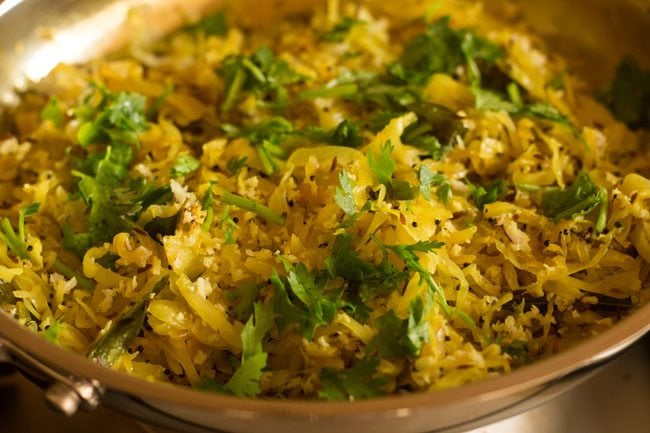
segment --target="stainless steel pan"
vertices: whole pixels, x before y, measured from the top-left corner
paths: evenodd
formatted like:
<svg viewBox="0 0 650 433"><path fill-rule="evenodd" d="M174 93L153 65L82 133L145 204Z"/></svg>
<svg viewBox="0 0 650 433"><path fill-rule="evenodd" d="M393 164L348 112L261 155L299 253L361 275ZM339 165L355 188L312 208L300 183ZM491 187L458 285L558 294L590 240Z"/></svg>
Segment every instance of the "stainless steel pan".
<svg viewBox="0 0 650 433"><path fill-rule="evenodd" d="M533 407L574 386L650 330L650 305L646 305L611 329L564 352L504 376L447 391L350 403L247 400L177 388L167 385L147 382L107 369L46 342L0 313L0 362L11 362L45 389L45 398L58 410L71 415L80 408L91 410L100 403L153 424L185 432L223 431L234 432L331 432L416 433L438 431L459 431L482 425ZM129 8L135 5L148 8L147 24L154 35L169 30L187 18L219 5L213 0L57 0L6 0L0 4L0 97L3 104L15 102L14 90L42 77L59 61L81 61L114 49L132 37L125 25ZM647 43L650 39L650 0L609 0L574 1L550 0L536 2L521 0L523 18L547 37L549 43L572 59L572 65L597 87L610 78L615 64L623 55L631 55L647 68L650 64ZM235 1L236 9L243 10L250 6L266 9L269 15L286 8L277 7L278 1ZM489 0L489 8L505 7L514 1ZM293 1L293 9L310 7L311 2Z"/></svg>

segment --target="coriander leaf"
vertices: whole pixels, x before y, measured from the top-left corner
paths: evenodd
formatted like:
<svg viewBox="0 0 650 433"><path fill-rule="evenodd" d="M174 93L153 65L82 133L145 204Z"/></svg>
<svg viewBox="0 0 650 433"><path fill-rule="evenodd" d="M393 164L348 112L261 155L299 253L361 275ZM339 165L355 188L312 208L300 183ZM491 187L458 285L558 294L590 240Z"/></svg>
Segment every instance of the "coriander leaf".
<svg viewBox="0 0 650 433"><path fill-rule="evenodd" d="M263 374L263 370L266 366L268 354L264 352L263 345L264 340L273 323L273 310L271 304L266 304L256 303L254 306L254 313L249 319L243 329L241 334L242 342L242 360L241 364L230 379L223 387L224 390L241 397L253 397L257 395L261 392L259 381Z"/></svg>
<svg viewBox="0 0 650 433"><path fill-rule="evenodd" d="M117 270L116 266L116 262L120 259L120 256L112 253L107 253L94 261L104 268L109 269L113 271Z"/></svg>
<svg viewBox="0 0 650 433"><path fill-rule="evenodd" d="M470 83L480 86L482 78L480 69L476 60L483 60L489 63L493 63L503 56L503 52L501 48L485 39L477 36L470 32L466 31L461 33L463 38L461 45L461 49L466 59L469 78Z"/></svg>
<svg viewBox="0 0 650 433"><path fill-rule="evenodd" d="M450 17L443 17L434 23L427 25L424 33L417 35L406 47L399 61L403 71L402 78L417 85L424 85L431 75L438 72L452 74L458 66L465 62L461 46L462 40L459 33L449 27Z"/></svg>
<svg viewBox="0 0 650 433"><path fill-rule="evenodd" d="M580 172L572 184L568 187L561 190L556 190L546 191L542 196L542 209L545 216L554 220L575 218L576 216L588 213L598 207L598 214L595 228L597 232L602 232L606 225L608 206L608 192L604 187L600 187L593 183L588 175L584 172Z"/></svg>
<svg viewBox="0 0 650 433"><path fill-rule="evenodd" d="M380 396L386 393L383 388L387 381L381 377L377 377L377 370L380 360L377 358L364 358L348 369L341 370L329 368L324 368L321 373L321 387L318 393L320 398L330 400L360 399Z"/></svg>
<svg viewBox="0 0 650 433"><path fill-rule="evenodd" d="M98 179L78 172L72 173L81 179L78 184L80 194L86 205L90 207L89 220L89 232L82 234L72 234L69 225L64 226L64 247L75 251L81 258L86 250L92 246L111 239L117 233L130 231L132 224L126 219L125 215L136 210L136 203L121 201L117 191L110 189L107 185L100 183Z"/></svg>
<svg viewBox="0 0 650 433"><path fill-rule="evenodd" d="M430 199L430 189L431 185L435 182L437 176L441 175L434 173L426 164L422 164L420 168L418 173L419 183L419 188L420 192L425 199L428 200Z"/></svg>
<svg viewBox="0 0 650 433"><path fill-rule="evenodd" d="M503 179L500 178L484 186L479 186L471 185L472 194L477 207L482 210L484 206L499 200L508 192L508 183Z"/></svg>
<svg viewBox="0 0 650 433"><path fill-rule="evenodd" d="M290 267L286 278L280 278L275 271L271 278L275 291L274 307L279 316L278 321L279 329L283 330L290 324L298 324L300 333L307 339L312 339L317 328L330 323L334 318L337 308L335 301L323 293L325 281L321 279L317 280L315 273L308 271L303 264L299 263L295 266ZM291 293L302 305L297 305L289 298ZM286 289L288 284L290 293Z"/></svg>
<svg viewBox="0 0 650 433"><path fill-rule="evenodd" d="M307 339L312 339L317 327L329 324L334 318L337 308L335 304L329 299L323 296L324 281L317 281L314 273L308 271L302 263L298 263L294 268L290 270L287 279L291 291L307 308L307 321L301 325L301 332Z"/></svg>
<svg viewBox="0 0 650 433"><path fill-rule="evenodd" d="M242 340L242 356L244 359L262 351L262 346L263 340L273 324L273 310L271 304L254 303L254 316L251 316L244 327L241 334Z"/></svg>
<svg viewBox="0 0 650 433"><path fill-rule="evenodd" d="M292 70L286 61L277 58L271 49L267 47L261 47L250 56L231 56L226 58L218 72L225 80L226 97L222 104L222 111L226 112L230 111L243 95L249 93L255 95L260 101L273 97L275 108L282 108L286 105L288 97L287 86L299 82L304 81L304 77Z"/></svg>
<svg viewBox="0 0 650 433"><path fill-rule="evenodd" d="M520 340L516 340L502 348L504 353L508 354L512 359L515 366L519 366L527 364L531 361L531 357L528 352L528 342Z"/></svg>
<svg viewBox="0 0 650 433"><path fill-rule="evenodd" d="M212 187L215 182L210 181L208 186L204 195L201 202L201 210L206 211L206 217L201 227L203 231L208 232L212 225L214 218L214 210L212 206L214 202L213 190Z"/></svg>
<svg viewBox="0 0 650 433"><path fill-rule="evenodd" d="M442 289L433 278L430 272L427 271L420 263L416 252L434 252L434 250L443 247L444 243L433 241L428 241L420 242L410 245L386 245L373 236L372 237L379 245L382 249L393 251L399 258L403 260L410 271L419 273L420 281L424 281L429 289L429 293L433 296L437 296L437 301L440 306L447 314L451 314L452 310L449 306L446 301L445 295Z"/></svg>
<svg viewBox="0 0 650 433"><path fill-rule="evenodd" d="M395 148L389 139L381 147L378 155L376 157L372 151L368 151L367 156L368 162L371 169L375 174L379 182L383 184L388 184L391 182L392 176L396 168L396 164L392 157L392 152Z"/></svg>
<svg viewBox="0 0 650 433"><path fill-rule="evenodd" d="M234 175L238 173L241 169L247 166L247 162L248 158L249 157L245 156L241 158L233 157L227 162L227 169Z"/></svg>
<svg viewBox="0 0 650 433"><path fill-rule="evenodd" d="M497 46L465 29L455 30L450 27L450 18L446 16L433 23L426 26L425 32L415 37L407 46L398 62L398 67L393 66L391 70L393 74L409 83L420 86L425 84L433 73L444 73L452 75L458 67L467 62L469 66L470 78L474 75L481 75L475 60L482 60L488 63L493 63L502 56L502 50Z"/></svg>
<svg viewBox="0 0 650 433"><path fill-rule="evenodd" d="M233 244L236 240L234 236L234 231L239 229L239 227L232 217L230 215L230 209L229 205L225 205L222 213L219 218L218 228L223 230L224 234L224 240L225 244Z"/></svg>
<svg viewBox="0 0 650 433"><path fill-rule="evenodd" d="M263 374L263 369L266 368L268 354L264 352L259 352L243 360L240 366L231 377L227 383L223 387L224 390L240 397L254 397L261 392L259 381Z"/></svg>
<svg viewBox="0 0 650 433"><path fill-rule="evenodd" d="M438 199L444 204L448 204L452 197L452 191L451 186L449 183L443 182L437 189L436 194Z"/></svg>
<svg viewBox="0 0 650 433"><path fill-rule="evenodd" d="M158 241L163 237L174 235L183 209L179 209L176 213L168 217L156 217L144 225L143 230L148 233L151 238Z"/></svg>
<svg viewBox="0 0 650 433"><path fill-rule="evenodd" d="M273 269L270 279L274 290L273 309L278 315L276 322L279 332L283 333L287 327L293 324L302 324L306 322L307 318L307 313L293 304L289 298L288 292L286 288L286 278L280 277L275 269Z"/></svg>
<svg viewBox="0 0 650 433"><path fill-rule="evenodd" d="M423 102L417 102L403 107L410 112L414 112L418 117L417 121L407 127L401 137L401 140L405 143L426 151L434 160L440 160L457 143L459 138L463 136L465 132L465 128L460 117L455 113L447 108L439 105ZM384 113L382 129L392 118L397 117L402 114L393 115L395 113Z"/></svg>
<svg viewBox="0 0 650 433"><path fill-rule="evenodd" d="M258 123L240 128L233 125L227 124L221 126L230 138L246 138L255 148L262 163L264 169L267 174L272 174L278 171L278 167L276 158L286 158L286 150L282 146L285 138L294 131L293 126L289 121L282 117L273 117Z"/></svg>
<svg viewBox="0 0 650 433"><path fill-rule="evenodd" d="M346 37L354 26L365 23L360 20L347 17L343 17L340 21L335 24L329 31L321 35L320 39L327 42L342 42Z"/></svg>
<svg viewBox="0 0 650 433"><path fill-rule="evenodd" d="M186 30L198 33L202 33L208 36L226 36L228 33L228 24L226 14L222 11L206 16L197 22L187 27Z"/></svg>
<svg viewBox="0 0 650 433"><path fill-rule="evenodd" d="M415 198L417 190L407 181L398 179L392 179L387 186L387 192L390 198L394 200L411 200Z"/></svg>
<svg viewBox="0 0 650 433"><path fill-rule="evenodd" d="M146 97L136 93L121 92L116 94L104 94L100 107L106 105L106 108L98 112L93 121L87 121L80 126L77 137L82 146L98 143L114 142L119 141L128 144L136 143L138 134L146 131L148 127L145 112Z"/></svg>
<svg viewBox="0 0 650 433"><path fill-rule="evenodd" d="M177 178L189 175L195 171L200 167L200 162L190 154L181 154L177 159L174 165L170 170L170 174L173 178Z"/></svg>
<svg viewBox="0 0 650 433"><path fill-rule="evenodd" d="M354 216L357 212L356 201L355 203L354 192L355 184L345 169L343 169L339 174L339 186L336 187L335 196L335 201L347 216Z"/></svg>
<svg viewBox="0 0 650 433"><path fill-rule="evenodd" d="M303 134L311 140L341 146L356 148L362 147L363 139L361 135L359 126L355 123L347 119L342 121L335 127L329 130L317 127L311 127Z"/></svg>
<svg viewBox="0 0 650 433"><path fill-rule="evenodd" d="M358 254L353 247L353 236L348 234L343 234L336 236L330 260L334 274L333 276L339 276L351 281L357 282L361 282L370 275L376 272L375 267L359 258Z"/></svg>
<svg viewBox="0 0 650 433"><path fill-rule="evenodd" d="M207 377L203 377L193 388L200 391L207 392L218 393L222 394L227 392L224 387L225 384L219 381L214 378Z"/></svg>
<svg viewBox="0 0 650 433"><path fill-rule="evenodd" d="M61 128L63 124L64 118L64 114L60 102L56 96L52 96L41 112L40 115L41 120L48 120L52 122L57 128Z"/></svg>
<svg viewBox="0 0 650 433"><path fill-rule="evenodd" d="M372 352L376 351L379 357L389 359L407 357L416 357L420 355L423 344L428 341L428 324L425 318L425 306L422 298L418 297L411 304L409 308L409 315L407 319L400 319L393 310L390 310L377 320L378 333L368 345L368 351Z"/></svg>
<svg viewBox="0 0 650 433"><path fill-rule="evenodd" d="M399 271L385 256L380 264L376 266L361 259L353 247L353 237L348 234L342 234L337 236L334 243L331 257L327 261L331 276L344 278L348 284L348 292L360 298L358 303L366 302L383 295L388 295L399 287L408 277L408 273Z"/></svg>
<svg viewBox="0 0 650 433"><path fill-rule="evenodd" d="M625 58L620 63L617 68L615 77L609 87L600 98L617 118L631 128L650 128L650 71L642 70L636 62L630 58Z"/></svg>
<svg viewBox="0 0 650 433"><path fill-rule="evenodd" d="M44 338L54 344L58 344L58 339L61 326L61 319L58 319L52 323L43 333Z"/></svg>
<svg viewBox="0 0 650 433"><path fill-rule="evenodd" d="M234 310L236 316L239 320L244 321L253 314L254 303L260 291L261 286L254 283L244 283L238 285L235 289L225 292L229 301L237 303Z"/></svg>
<svg viewBox="0 0 650 433"><path fill-rule="evenodd" d="M150 293L144 296L144 298L129 308L118 318L113 322L111 326L92 343L87 352L87 357L105 366L111 366L128 348L141 330L143 326L147 310L150 300L164 288L169 283L169 276L163 276L155 285Z"/></svg>
<svg viewBox="0 0 650 433"><path fill-rule="evenodd" d="M505 111L509 113L514 113L518 110L513 103L505 98L504 95L492 90L480 88L476 86L472 86L472 91L475 96L475 105L477 109L487 111Z"/></svg>
<svg viewBox="0 0 650 433"><path fill-rule="evenodd" d="M562 113L550 104L541 102L537 102L525 106L515 114L519 116L528 116L553 121L567 126L574 130L576 129L571 123L567 116Z"/></svg>

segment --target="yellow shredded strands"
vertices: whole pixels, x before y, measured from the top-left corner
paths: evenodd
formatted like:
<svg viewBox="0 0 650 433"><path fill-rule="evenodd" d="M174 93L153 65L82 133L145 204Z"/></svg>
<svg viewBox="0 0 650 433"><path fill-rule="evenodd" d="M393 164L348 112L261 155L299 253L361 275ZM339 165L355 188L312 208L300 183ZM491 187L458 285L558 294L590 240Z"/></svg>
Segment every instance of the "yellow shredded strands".
<svg viewBox="0 0 650 433"><path fill-rule="evenodd" d="M0 238L0 305L23 325L68 349L143 378L246 396L353 399L393 393L441 390L485 379L554 353L605 330L650 299L650 158L641 133L632 132L592 99L579 79L564 73L561 87L548 84L566 69L563 60L545 52L541 41L486 14L479 3L443 1L428 10L417 2L355 6L332 1L312 14L243 32L237 13L227 14L228 28L212 32L198 25L173 34L151 47L136 46L118 57L78 66L60 65L11 112L12 135L0 142L0 214L19 235L19 210L39 202L38 212L25 218L25 257ZM432 72L416 85L420 105L434 106L462 132L454 136L438 156L415 142L413 129L438 134L440 126L414 105L369 101L369 91L386 98L386 85L397 86L403 99L408 76L386 79L387 65L408 65L402 54L426 26L410 20L426 14L430 26L449 15L451 32L472 29L475 41L487 41L502 54L479 62L483 89L489 89L491 74L505 75L525 102L551 106L553 119L520 108L478 107L477 82L462 51L455 69ZM64 226L76 234L89 232L98 195L87 201L83 184L107 152L116 152L125 141L134 154L105 214L121 215L121 229L104 240L111 223L78 256L64 238ZM85 144L82 124L99 120L83 108L101 112L101 94L143 94L147 118L142 129L112 119ZM551 215L543 196L569 190L582 172L605 197L585 211ZM129 184L138 179L165 192L165 197L124 210L136 197ZM347 389L339 372L365 370L364 392ZM361 262L384 274L353 279L341 269ZM360 128L337 143L328 133L347 120ZM129 333L128 347L95 347L116 332ZM267 47L276 63L270 70L250 58L261 47ZM60 126L42 110L55 97L64 120ZM516 104L517 96L502 90L502 102ZM227 62L243 60L238 69L226 70ZM375 84L363 84L362 74L371 74ZM114 138L119 127L135 133ZM493 182L504 183L488 200ZM267 121L257 136L249 131ZM377 127L371 125L382 115L386 120ZM295 310L282 303L283 292ZM344 251L335 250L347 238Z"/></svg>

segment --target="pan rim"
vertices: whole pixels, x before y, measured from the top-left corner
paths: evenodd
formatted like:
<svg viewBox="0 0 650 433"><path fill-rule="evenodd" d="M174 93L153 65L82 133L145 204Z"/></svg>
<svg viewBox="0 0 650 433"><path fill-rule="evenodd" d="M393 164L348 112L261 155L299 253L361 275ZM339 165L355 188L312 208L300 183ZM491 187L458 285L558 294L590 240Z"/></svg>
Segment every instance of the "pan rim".
<svg viewBox="0 0 650 433"><path fill-rule="evenodd" d="M646 304L603 333L585 340L563 351L506 374L455 388L425 393L387 397L351 402L339 402L312 400L296 400L249 399L199 391L159 382L151 382L133 375L104 367L75 353L50 343L21 325L5 313L0 314L0 337L58 371L84 379L96 380L108 391L119 392L151 402L223 412L241 415L255 413L280 415L284 418L320 418L362 417L372 414L383 413L402 418L410 411L435 407L450 406L473 400L485 401L508 395L513 395L558 380L594 363L605 360L620 352L634 343L650 330L650 304Z"/></svg>

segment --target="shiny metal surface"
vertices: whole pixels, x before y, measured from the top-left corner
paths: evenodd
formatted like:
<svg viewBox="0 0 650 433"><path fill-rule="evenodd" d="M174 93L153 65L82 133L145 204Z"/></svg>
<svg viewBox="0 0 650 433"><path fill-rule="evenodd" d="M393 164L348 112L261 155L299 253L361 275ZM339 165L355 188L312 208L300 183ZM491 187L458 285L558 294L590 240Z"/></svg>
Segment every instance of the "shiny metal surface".
<svg viewBox="0 0 650 433"><path fill-rule="evenodd" d="M276 432L281 428L285 433L309 431L313 433L351 431L381 433L414 433L432 431L459 431L531 408L578 384L592 369L632 344L650 330L650 305L647 305L608 331L566 351L505 376L442 392L351 403L245 400L175 388L169 385L150 383L106 369L52 345L0 314L0 336L8 342L5 355L23 367L45 387L65 379L91 384L100 390L102 403L135 417L182 431ZM221 2L211 0L182 1L178 0L16 0L0 4L0 95L4 103L15 101L14 87L24 87L29 80L39 80L58 62L83 60L113 49L138 34L125 24L131 6L145 8L150 34L160 34L203 10L215 7ZM583 70L598 69L597 73L585 75L597 86L610 75L619 55L632 54L643 64L648 65L650 58L644 45L650 28L650 2L644 0L624 1L592 0L530 2L523 0L523 15L563 52L575 53L575 66ZM240 9L246 4L268 9L271 15L278 2L245 2L234 2ZM292 1L295 7L308 7L310 2ZM600 53L599 46L612 48L610 54ZM492 5L512 2L495 0Z"/></svg>

